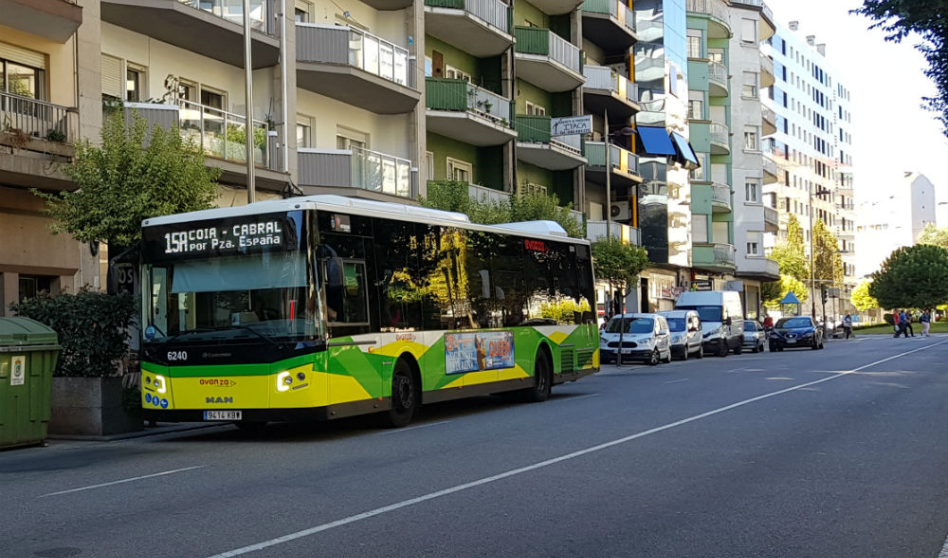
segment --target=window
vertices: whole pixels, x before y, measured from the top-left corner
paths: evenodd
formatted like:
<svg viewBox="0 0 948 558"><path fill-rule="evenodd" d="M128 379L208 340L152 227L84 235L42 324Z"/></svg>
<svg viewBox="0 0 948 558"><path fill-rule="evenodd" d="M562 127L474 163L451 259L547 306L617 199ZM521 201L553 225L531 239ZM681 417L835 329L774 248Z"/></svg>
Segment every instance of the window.
<svg viewBox="0 0 948 558"><path fill-rule="evenodd" d="M697 36L691 35L692 30L689 30L689 36L687 37L688 43L688 58L702 58L701 37L700 35Z"/></svg>
<svg viewBox="0 0 948 558"><path fill-rule="evenodd" d="M757 22L753 19L748 19L742 19L741 34L741 43L745 45L757 45Z"/></svg>
<svg viewBox="0 0 948 558"><path fill-rule="evenodd" d="M47 98L45 88L46 55L8 44L0 44L0 91L5 91L16 95L43 100Z"/></svg>
<svg viewBox="0 0 948 558"><path fill-rule="evenodd" d="M703 100L689 100L688 105L688 115L689 119L694 120L704 120Z"/></svg>
<svg viewBox="0 0 948 558"><path fill-rule="evenodd" d="M329 260L325 263L326 295L328 318L329 323L362 324L368 324L368 308L366 292L366 280L365 263L357 261L341 261L341 270L337 269L338 263L334 260Z"/></svg>
<svg viewBox="0 0 948 558"><path fill-rule="evenodd" d="M692 239L693 243L702 244L708 243L708 234L707 215L697 214L692 214Z"/></svg>
<svg viewBox="0 0 948 558"><path fill-rule="evenodd" d="M720 48L708 48L708 57L710 61L722 64L724 64L724 50Z"/></svg>
<svg viewBox="0 0 948 558"><path fill-rule="evenodd" d="M746 202L753 203L760 203L760 186L756 180L747 179L745 183L745 198Z"/></svg>
<svg viewBox="0 0 948 558"><path fill-rule="evenodd" d="M426 77L433 77L433 63L431 57L425 56L425 62L424 71Z"/></svg>
<svg viewBox="0 0 948 558"><path fill-rule="evenodd" d="M758 77L756 73L752 72L743 72L743 85L742 96L748 98L758 98Z"/></svg>
<svg viewBox="0 0 948 558"><path fill-rule="evenodd" d="M312 5L308 2L300 0L296 0L294 16L296 22L305 23L310 22L310 16Z"/></svg>
<svg viewBox="0 0 948 558"><path fill-rule="evenodd" d="M746 127L744 133L744 149L747 151L755 151L759 150L758 139L758 135L755 127Z"/></svg>
<svg viewBox="0 0 948 558"><path fill-rule="evenodd" d="M755 241L750 241L746 243L747 249L747 256L760 256L759 247L759 243Z"/></svg>
<svg viewBox="0 0 948 558"><path fill-rule="evenodd" d="M529 101L526 101L526 115L546 116L546 112L545 107L540 106Z"/></svg>
<svg viewBox="0 0 948 558"><path fill-rule="evenodd" d="M447 160L447 169L448 179L456 181L469 183L472 182L473 168L471 164L467 162L448 157Z"/></svg>
<svg viewBox="0 0 948 558"><path fill-rule="evenodd" d="M426 151L425 160L426 162L427 180L435 180L434 159L434 154L430 151Z"/></svg>
<svg viewBox="0 0 948 558"><path fill-rule="evenodd" d="M466 81L471 84L472 80L472 76L468 73L448 65L445 71L445 77L449 79L458 79Z"/></svg>
<svg viewBox="0 0 948 558"><path fill-rule="evenodd" d="M202 86L201 91L201 104L210 107L222 110L225 108L225 94L214 91Z"/></svg>
<svg viewBox="0 0 948 558"><path fill-rule="evenodd" d="M126 93L125 97L127 102L140 102L147 98L144 92L145 82L145 70L140 67L133 66L129 64L126 69Z"/></svg>
<svg viewBox="0 0 948 558"><path fill-rule="evenodd" d="M364 149L368 148L368 138L366 134L346 128L337 127L336 148L341 150Z"/></svg>
<svg viewBox="0 0 948 558"><path fill-rule="evenodd" d="M308 148L313 147L312 133L313 119L307 116L297 114L296 132L297 148Z"/></svg>

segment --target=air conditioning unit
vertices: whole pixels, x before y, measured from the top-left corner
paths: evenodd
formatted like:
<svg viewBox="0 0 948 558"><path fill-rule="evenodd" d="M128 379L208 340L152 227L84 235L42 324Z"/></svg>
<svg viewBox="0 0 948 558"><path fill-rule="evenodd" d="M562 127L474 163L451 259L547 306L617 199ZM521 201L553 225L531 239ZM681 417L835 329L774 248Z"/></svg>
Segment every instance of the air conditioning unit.
<svg viewBox="0 0 948 558"><path fill-rule="evenodd" d="M547 187L542 185L530 183L524 183L517 186L517 194L533 194L537 193L547 195Z"/></svg>
<svg viewBox="0 0 948 558"><path fill-rule="evenodd" d="M611 216L613 220L621 221L632 220L632 214L629 201L618 201L616 202L612 202L611 207Z"/></svg>

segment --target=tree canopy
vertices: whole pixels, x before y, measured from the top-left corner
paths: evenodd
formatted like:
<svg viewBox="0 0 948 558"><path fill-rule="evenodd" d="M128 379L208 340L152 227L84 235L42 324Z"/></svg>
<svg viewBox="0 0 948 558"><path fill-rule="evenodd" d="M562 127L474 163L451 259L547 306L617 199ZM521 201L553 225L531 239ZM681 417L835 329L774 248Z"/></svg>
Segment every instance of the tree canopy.
<svg viewBox="0 0 948 558"><path fill-rule="evenodd" d="M821 219L818 219L814 225L813 234L813 277L822 290L841 283L843 279L843 265L842 258L839 252L838 240Z"/></svg>
<svg viewBox="0 0 948 558"><path fill-rule="evenodd" d="M870 295L876 299L882 308L918 308L929 309L948 302L948 249L931 245L920 244L915 246L896 249L884 262L879 271L872 274L872 282L868 289Z"/></svg>
<svg viewBox="0 0 948 558"><path fill-rule="evenodd" d="M869 288L872 282L867 280L861 282L853 291L851 295L851 301L856 310L863 312L873 309L879 308L879 302L869 294Z"/></svg>
<svg viewBox="0 0 948 558"><path fill-rule="evenodd" d="M76 190L50 193L33 190L36 195L47 201L46 214L54 220L51 230L55 233L69 233L79 241L89 243L105 242L128 247L140 238L142 221L147 218L209 208L215 196L221 170L205 167L203 152L190 143L185 143L177 129L165 130L156 126L146 142L147 123L135 113L132 126L126 125L126 113L120 110L108 115L101 133L101 147L84 140L76 145L76 153L72 162L63 169L76 185Z"/></svg>
<svg viewBox="0 0 948 558"><path fill-rule="evenodd" d="M636 282L638 275L649 265L647 251L643 248L625 243L616 238L598 240L592 246L595 272L598 280L612 282L622 293L623 298Z"/></svg>
<svg viewBox="0 0 948 558"><path fill-rule="evenodd" d="M922 97L929 110L938 113L938 119L942 124L944 133L948 136L948 47L948 20L945 16L945 2L940 0L864 0L862 7L852 11L867 17L876 22L870 27L881 29L886 35L886 40L899 43L911 35L920 39L916 47L925 57L929 65L924 74L933 81L937 88L937 97Z"/></svg>
<svg viewBox="0 0 948 558"><path fill-rule="evenodd" d="M776 310L780 308L780 302L788 293L792 291L802 303L807 301L809 294L808 290L803 282L790 275L782 275L778 281L769 282L762 285L762 297L764 306L769 309Z"/></svg>
<svg viewBox="0 0 948 558"><path fill-rule="evenodd" d="M937 228L934 223L927 223L924 228L918 239L918 244L927 244L939 246L948 249L948 227L941 228Z"/></svg>
<svg viewBox="0 0 948 558"><path fill-rule="evenodd" d="M791 214L789 219L787 241L778 243L771 252L770 257L779 263L780 274L790 276L799 281L809 281L809 270L804 248L804 238L802 229L795 215Z"/></svg>

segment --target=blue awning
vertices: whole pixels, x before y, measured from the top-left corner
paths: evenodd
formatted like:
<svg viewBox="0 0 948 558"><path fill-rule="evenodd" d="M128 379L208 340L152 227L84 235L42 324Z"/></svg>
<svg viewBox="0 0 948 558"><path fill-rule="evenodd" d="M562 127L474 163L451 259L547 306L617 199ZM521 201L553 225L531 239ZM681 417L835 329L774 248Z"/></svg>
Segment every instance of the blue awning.
<svg viewBox="0 0 948 558"><path fill-rule="evenodd" d="M687 139L678 134L673 132L671 135L677 148L680 156L684 158L688 162L697 165L699 164L695 152Z"/></svg>
<svg viewBox="0 0 948 558"><path fill-rule="evenodd" d="M671 139L665 128L639 126L637 131L641 139L644 152L648 155L659 156L670 155L675 156L676 152Z"/></svg>
<svg viewBox="0 0 948 558"><path fill-rule="evenodd" d="M780 304L800 304L800 301L793 291L789 291L785 297L780 301Z"/></svg>

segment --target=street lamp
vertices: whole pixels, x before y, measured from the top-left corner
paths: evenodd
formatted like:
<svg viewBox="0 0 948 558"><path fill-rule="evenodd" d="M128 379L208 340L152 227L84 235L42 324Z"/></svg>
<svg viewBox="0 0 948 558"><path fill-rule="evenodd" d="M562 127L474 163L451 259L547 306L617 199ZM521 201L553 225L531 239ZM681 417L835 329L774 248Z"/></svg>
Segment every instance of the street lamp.
<svg viewBox="0 0 948 558"><path fill-rule="evenodd" d="M820 196L833 193L829 189L818 187L815 193L812 186L808 189L809 197L809 219L810 241L810 269L811 291L811 316L815 322L816 317L815 312L815 272L814 265L815 243L813 217L814 212L813 203L813 195Z"/></svg>

